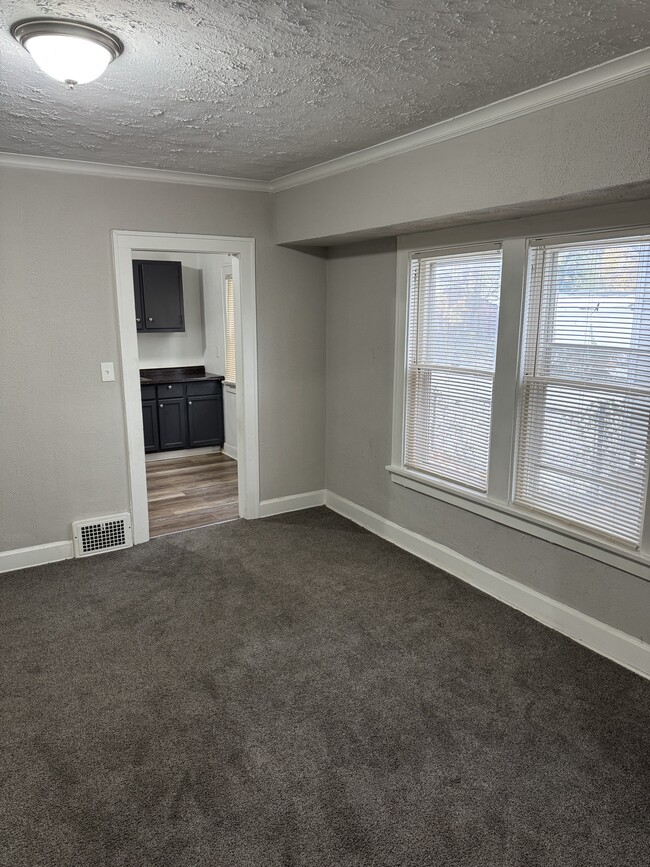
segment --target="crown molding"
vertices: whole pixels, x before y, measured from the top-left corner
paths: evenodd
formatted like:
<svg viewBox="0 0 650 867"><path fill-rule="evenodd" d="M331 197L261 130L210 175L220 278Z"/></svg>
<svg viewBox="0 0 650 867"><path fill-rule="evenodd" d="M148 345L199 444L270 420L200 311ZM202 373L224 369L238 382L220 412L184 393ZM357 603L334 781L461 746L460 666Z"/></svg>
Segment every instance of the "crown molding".
<svg viewBox="0 0 650 867"><path fill-rule="evenodd" d="M196 173L108 164L4 152L0 152L0 166L74 174L78 174L117 179L171 183L235 190L270 192L270 183L266 181L226 177Z"/></svg>
<svg viewBox="0 0 650 867"><path fill-rule="evenodd" d="M532 89L415 131L276 179L270 182L271 191L275 193L323 179L431 145L486 128L630 81L650 73L650 47L640 50Z"/></svg>
<svg viewBox="0 0 650 867"><path fill-rule="evenodd" d="M132 180L154 181L226 189L276 193L326 178L492 126L636 79L650 73L650 48L645 48L596 66L415 131L270 181L227 177L188 172L126 166L21 154L0 152L0 167L4 166Z"/></svg>

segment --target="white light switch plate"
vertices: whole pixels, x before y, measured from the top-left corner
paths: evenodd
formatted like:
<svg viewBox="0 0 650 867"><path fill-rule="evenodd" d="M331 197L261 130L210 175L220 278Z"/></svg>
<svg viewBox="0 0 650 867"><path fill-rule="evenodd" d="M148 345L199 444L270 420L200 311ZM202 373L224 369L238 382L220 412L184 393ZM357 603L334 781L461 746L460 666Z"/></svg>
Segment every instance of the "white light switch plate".
<svg viewBox="0 0 650 867"><path fill-rule="evenodd" d="M106 382L110 382L115 381L114 364L113 362L101 362L101 369L102 381Z"/></svg>

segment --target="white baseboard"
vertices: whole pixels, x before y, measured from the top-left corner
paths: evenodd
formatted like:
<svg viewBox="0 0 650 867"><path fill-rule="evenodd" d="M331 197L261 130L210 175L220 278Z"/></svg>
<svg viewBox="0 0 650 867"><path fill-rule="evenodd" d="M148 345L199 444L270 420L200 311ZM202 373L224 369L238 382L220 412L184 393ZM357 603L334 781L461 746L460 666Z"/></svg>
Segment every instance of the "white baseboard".
<svg viewBox="0 0 650 867"><path fill-rule="evenodd" d="M259 508L259 517L265 517L325 505L325 500L326 492L323 490L318 490L295 495L261 501Z"/></svg>
<svg viewBox="0 0 650 867"><path fill-rule="evenodd" d="M237 447L231 445L225 442L222 449L223 454L237 461Z"/></svg>
<svg viewBox="0 0 650 867"><path fill-rule="evenodd" d="M650 680L650 645L498 573L442 545L404 528L377 514L329 491L314 491L260 502L260 517L264 517L324 505L388 541L455 576L493 597L596 652ZM55 562L73 557L73 544L70 540L0 552L0 573Z"/></svg>
<svg viewBox="0 0 650 867"><path fill-rule="evenodd" d="M72 541L61 541L46 544L0 552L0 573L51 563L72 558L74 554Z"/></svg>
<svg viewBox="0 0 650 867"><path fill-rule="evenodd" d="M164 452L156 452L145 454L145 463L167 460L210 454L219 454L222 450L218 445L198 448L173 450Z"/></svg>
<svg viewBox="0 0 650 867"><path fill-rule="evenodd" d="M480 590L611 660L650 680L650 645L498 573L448 548L422 536L327 490L325 502L329 508L392 543L470 584Z"/></svg>

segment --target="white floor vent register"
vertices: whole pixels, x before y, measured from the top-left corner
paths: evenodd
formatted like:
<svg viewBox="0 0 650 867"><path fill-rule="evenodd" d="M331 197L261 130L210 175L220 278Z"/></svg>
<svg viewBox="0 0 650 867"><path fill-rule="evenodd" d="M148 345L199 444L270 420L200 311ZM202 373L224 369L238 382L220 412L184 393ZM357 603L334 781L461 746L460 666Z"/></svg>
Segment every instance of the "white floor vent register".
<svg viewBox="0 0 650 867"><path fill-rule="evenodd" d="M132 539L131 516L127 513L86 520L72 523L75 557L84 557L96 554L130 547L133 543Z"/></svg>

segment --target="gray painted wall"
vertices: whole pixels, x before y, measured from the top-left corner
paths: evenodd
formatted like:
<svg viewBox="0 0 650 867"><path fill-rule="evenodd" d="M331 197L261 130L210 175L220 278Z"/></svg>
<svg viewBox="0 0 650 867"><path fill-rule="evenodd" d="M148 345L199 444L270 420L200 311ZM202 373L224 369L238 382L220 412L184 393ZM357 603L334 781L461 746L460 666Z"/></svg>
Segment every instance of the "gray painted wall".
<svg viewBox="0 0 650 867"><path fill-rule="evenodd" d="M0 551L68 539L72 520L125 510L128 505L124 424L119 379L116 306L110 231L116 229L252 236L257 240L257 261L261 498L274 498L324 487L324 371L325 261L317 256L272 245L270 197L263 193L222 190L155 182L138 182L42 171L2 168L0 172L0 272L2 303L0 346L3 391L0 430L2 481L0 492ZM114 359L119 382L101 383L99 363Z"/></svg>
<svg viewBox="0 0 650 867"><path fill-rule="evenodd" d="M490 127L275 194L275 237L279 243L323 243L355 234L362 236L399 234L461 220L465 222L514 215L560 207L561 203L574 207L648 195L650 169L648 80L646 76Z"/></svg>
<svg viewBox="0 0 650 867"><path fill-rule="evenodd" d="M589 615L646 641L650 640L650 582L612 568L591 559L394 484L385 469L391 458L392 397L396 275L396 240L388 239L330 249L328 266L327 335L327 483L328 489L401 525ZM517 222L449 230L428 236L427 243L455 243L521 234L640 222L640 218L650 219L648 202L634 207L606 209Z"/></svg>

